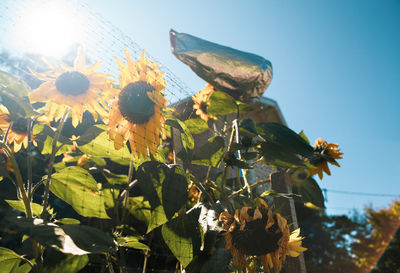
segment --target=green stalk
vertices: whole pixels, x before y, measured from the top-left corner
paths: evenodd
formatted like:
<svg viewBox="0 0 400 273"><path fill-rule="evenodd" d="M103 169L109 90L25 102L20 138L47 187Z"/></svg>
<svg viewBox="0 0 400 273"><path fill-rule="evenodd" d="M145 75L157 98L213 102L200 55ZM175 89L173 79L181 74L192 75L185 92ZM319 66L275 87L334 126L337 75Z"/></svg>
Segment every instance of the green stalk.
<svg viewBox="0 0 400 273"><path fill-rule="evenodd" d="M31 202L32 194L31 196L32 190L33 179L32 170L32 138L31 140L32 132L32 119L30 118L27 119L28 143L27 163L28 173L28 183L27 181L28 187L27 185L28 197Z"/></svg>
<svg viewBox="0 0 400 273"><path fill-rule="evenodd" d="M43 209L41 213L40 217L46 221L47 217L47 211L46 209L48 205L49 193L51 175L52 175L55 158L57 151L58 151L57 144L59 138L65 121L70 111L67 109L64 113L60 120L59 126L58 127L55 133L55 136L52 143L52 151L48 167L48 173L47 178L45 184L45 188L43 200Z"/></svg>
<svg viewBox="0 0 400 273"><path fill-rule="evenodd" d="M16 183L19 191L19 198L21 198L23 202L25 209L26 217L28 218L32 218L32 213L31 204L24 186L23 180L20 172L18 164L13 153L9 147L8 145L3 142L0 142L0 149L4 150L7 156L7 157L10 161L14 170L14 174L16 179Z"/></svg>

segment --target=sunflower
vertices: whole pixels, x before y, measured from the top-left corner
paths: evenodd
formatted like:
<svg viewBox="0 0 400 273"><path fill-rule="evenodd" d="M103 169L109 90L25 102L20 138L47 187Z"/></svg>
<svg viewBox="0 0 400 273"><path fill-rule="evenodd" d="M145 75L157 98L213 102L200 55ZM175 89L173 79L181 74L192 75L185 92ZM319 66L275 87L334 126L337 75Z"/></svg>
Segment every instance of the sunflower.
<svg viewBox="0 0 400 273"><path fill-rule="evenodd" d="M127 66L121 60L116 59L120 72L119 76L120 92L118 98L111 104L108 126L108 133L110 137L114 142L115 149L121 149L128 139L133 156L139 157L147 155L149 150L149 154L155 154L156 150L160 143L160 132L162 138L165 139L165 119L161 111L167 107L167 99L161 94L165 87L166 83L163 77L165 74L158 70L160 66L146 58L144 50L138 62L133 62L127 48L125 51Z"/></svg>
<svg viewBox="0 0 400 273"><path fill-rule="evenodd" d="M21 149L22 145L26 148L28 147L28 128L27 119L20 117L14 120L12 120L7 108L0 104L0 128L3 133L7 131L12 121L12 125L8 133L7 140L7 144L13 144L13 152L17 152ZM37 145L32 134L31 138L34 145Z"/></svg>
<svg viewBox="0 0 400 273"><path fill-rule="evenodd" d="M40 80L44 81L39 87L29 94L30 102L46 102L46 104L41 110L47 113L42 119L49 122L59 120L68 108L71 108L72 123L75 128L82 120L83 111L88 110L92 115L96 121L99 115L104 118L108 115L107 111L108 107L107 103L113 96L112 81L107 74L95 72L100 66L102 62L98 62L86 68L86 58L84 49L79 46L76 58L72 67L62 63L57 67L45 60L51 70L43 73L38 73L31 70L31 73Z"/></svg>
<svg viewBox="0 0 400 273"><path fill-rule="evenodd" d="M328 143L320 138L318 138L314 145L314 153L313 157L309 159L309 162L316 167L308 171L308 176L311 176L317 173L320 179L324 178L323 177L323 171L329 175L331 174L328 166L328 162L336 166L340 167L336 160L337 159L341 159L343 154L338 148L338 144Z"/></svg>
<svg viewBox="0 0 400 273"><path fill-rule="evenodd" d="M210 105L209 100L214 91L215 91L213 86L209 84L207 84L205 88L204 88L198 93L191 97L194 103L193 107L196 111L196 115L201 116L199 117L207 122L210 119L217 120L217 117L212 115L207 112L207 107Z"/></svg>
<svg viewBox="0 0 400 273"><path fill-rule="evenodd" d="M299 233L299 228L290 234L286 219L282 217L279 213L273 213L265 202L261 199L261 205L255 208L247 207L237 210L233 216L227 212L223 212L220 216L220 220L223 221L223 227L226 231L225 235L226 249L230 250L233 260L234 266L239 269L246 269L250 272L255 272L257 267L257 259L261 260L261 263L265 272L270 272L273 267L275 272L279 272L287 256L296 257L307 248L301 247L302 237L298 237ZM253 260L253 269L249 264Z"/></svg>

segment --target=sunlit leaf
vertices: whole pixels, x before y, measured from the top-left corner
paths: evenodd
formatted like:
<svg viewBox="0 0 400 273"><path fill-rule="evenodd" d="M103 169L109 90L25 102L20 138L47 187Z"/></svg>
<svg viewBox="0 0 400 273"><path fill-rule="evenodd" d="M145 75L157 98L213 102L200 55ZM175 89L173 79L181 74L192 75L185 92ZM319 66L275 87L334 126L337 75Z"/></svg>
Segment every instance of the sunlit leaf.
<svg viewBox="0 0 400 273"><path fill-rule="evenodd" d="M7 273L12 271L11 270L15 267L18 266L22 260L20 256L20 255L9 249L2 247L0 247L0 264L1 272Z"/></svg>
<svg viewBox="0 0 400 273"><path fill-rule="evenodd" d="M202 119L197 118L193 118L184 121L185 124L192 134L198 134L208 130L208 126L207 122Z"/></svg>
<svg viewBox="0 0 400 273"><path fill-rule="evenodd" d="M186 203L188 180L182 167L177 165L169 166L159 162L151 161L142 164L138 169L137 173L138 185L141 189L145 197L149 202L151 206L151 220L149 226L148 232L155 227L164 223L169 219L171 219L178 210Z"/></svg>
<svg viewBox="0 0 400 273"><path fill-rule="evenodd" d="M19 211L25 213L25 207L23 201L19 200L5 200L10 206ZM41 205L33 202L31 202L31 207L33 215L38 216L40 216L41 213L43 208Z"/></svg>
<svg viewBox="0 0 400 273"><path fill-rule="evenodd" d="M106 219L110 218L107 214L105 208L105 198L97 187L97 183L88 171L82 168L73 166L65 168L58 172L53 174L51 179L50 188L52 193L72 206L76 212L85 217L96 217Z"/></svg>
<svg viewBox="0 0 400 273"><path fill-rule="evenodd" d="M170 221L164 225L161 230L163 238L165 242L171 251L174 255L181 263L185 267L191 262L195 255L196 255L200 252L201 240L201 234L200 227L198 221L200 211L201 210L197 209L188 214L182 215Z"/></svg>
<svg viewBox="0 0 400 273"><path fill-rule="evenodd" d="M76 273L78 272L86 266L89 261L88 255L80 255L80 256L68 254L63 254L63 259L53 261L52 259L51 264L51 265L46 264L44 268L44 273Z"/></svg>
<svg viewBox="0 0 400 273"><path fill-rule="evenodd" d="M120 150L114 150L114 143L109 137L106 131L104 131L101 133L91 141L88 143L78 147L83 153L90 155L94 157L100 157L109 158L113 161L122 165L129 165L131 156L128 149L125 144ZM101 125L94 126L103 129L107 127Z"/></svg>
<svg viewBox="0 0 400 273"><path fill-rule="evenodd" d="M185 123L171 116L168 116L166 122L166 124L170 126L179 130L181 134L182 143L184 148L187 150L193 150L194 148L194 140L192 135L190 131L187 127Z"/></svg>
<svg viewBox="0 0 400 273"><path fill-rule="evenodd" d="M214 91L209 100L209 105L207 109L207 112L212 115L224 115L233 113L237 112L237 106L234 98L233 98L229 95L221 91Z"/></svg>
<svg viewBox="0 0 400 273"><path fill-rule="evenodd" d="M13 222L19 230L36 240L41 244L52 247L62 252L77 255L83 255L91 253L113 252L116 251L116 246L112 238L104 232L92 227L81 225L63 225L59 226L53 223L46 223L41 219L33 219L19 218L13 220Z"/></svg>
<svg viewBox="0 0 400 273"><path fill-rule="evenodd" d="M146 245L140 242L139 243L139 239L142 239L138 236L125 236L127 237L122 237L117 239L117 244L118 242L119 246L137 249L148 250L150 250L150 248Z"/></svg>
<svg viewBox="0 0 400 273"><path fill-rule="evenodd" d="M22 80L6 72L0 71L0 91L1 101L3 105L5 105L9 112L13 120L19 117L26 117L31 116L37 114L32 107L27 96L31 89L30 89L29 85Z"/></svg>
<svg viewBox="0 0 400 273"><path fill-rule="evenodd" d="M223 137L219 136L215 136L217 137L210 138L206 144L205 144L201 147L194 153L192 162L193 164L204 165L210 165L217 168L222 159L222 157L225 151L225 143Z"/></svg>

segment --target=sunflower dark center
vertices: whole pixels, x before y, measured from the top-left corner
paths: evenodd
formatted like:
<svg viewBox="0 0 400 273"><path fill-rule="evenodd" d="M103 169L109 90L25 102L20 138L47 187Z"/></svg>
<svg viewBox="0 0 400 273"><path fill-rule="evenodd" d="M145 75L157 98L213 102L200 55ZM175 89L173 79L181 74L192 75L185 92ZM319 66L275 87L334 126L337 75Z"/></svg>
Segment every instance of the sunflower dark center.
<svg viewBox="0 0 400 273"><path fill-rule="evenodd" d="M119 109L122 115L129 121L136 124L143 124L147 122L154 114L154 107L155 103L148 97L147 92L151 92L155 90L153 86L144 81L139 81L132 83L128 84L120 93L119 98Z"/></svg>
<svg viewBox="0 0 400 273"><path fill-rule="evenodd" d="M202 113L207 113L207 108L208 106L206 102L202 102L200 105L200 109L204 112Z"/></svg>
<svg viewBox="0 0 400 273"><path fill-rule="evenodd" d="M27 125L27 120L24 118L18 118L17 120L13 122L12 126L12 130L17 133L22 134L26 134L28 130Z"/></svg>
<svg viewBox="0 0 400 273"><path fill-rule="evenodd" d="M314 149L314 154L312 158L310 159L310 163L314 165L317 165L324 162L325 161L331 159L330 154L329 156L329 151L326 146L320 145L315 148Z"/></svg>
<svg viewBox="0 0 400 273"><path fill-rule="evenodd" d="M86 92L90 86L90 82L87 76L80 72L76 71L69 71L71 72L66 72L60 75L56 80L55 84L58 91L65 95L76 96L87 93Z"/></svg>
<svg viewBox="0 0 400 273"><path fill-rule="evenodd" d="M278 249L278 241L282 236L282 232L275 233L279 228L277 224L272 225L266 232L265 227L267 223L267 215L263 215L263 218L247 222L245 228L241 231L238 225L235 230L231 232L232 238L232 243L234 247L244 254L249 255L259 256L267 254L272 252Z"/></svg>

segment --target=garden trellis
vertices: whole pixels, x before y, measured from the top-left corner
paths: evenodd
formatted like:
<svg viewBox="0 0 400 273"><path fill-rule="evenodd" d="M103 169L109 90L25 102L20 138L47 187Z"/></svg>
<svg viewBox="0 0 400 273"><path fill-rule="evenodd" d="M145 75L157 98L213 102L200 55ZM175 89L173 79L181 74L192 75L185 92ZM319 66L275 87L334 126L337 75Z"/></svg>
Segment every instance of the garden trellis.
<svg viewBox="0 0 400 273"><path fill-rule="evenodd" d="M0 81L0 134L1 186L7 188L7 194L1 197L7 215L2 216L7 228L0 231L3 237L17 239L3 243L0 252L8 260L1 265L9 272L51 272L60 268L66 272L96 272L100 271L118 272L229 272L236 271L259 272L280 272L287 256L298 257L304 250L299 229L290 228L296 222L274 205L273 199L297 197L289 191L275 192L275 187L259 190L264 184L277 182L289 184L289 175L302 174L295 177L299 192L304 184L312 185L313 191L299 201L323 207L322 193L310 175L316 173L321 177L323 172L330 173L327 163L338 165L336 161L342 155L336 144L329 144L319 138L313 148L304 133L297 134L282 124L263 119L272 103L266 99L252 99L262 95L272 79L272 67L269 61L259 56L212 43L187 34L171 31L171 42L174 54L207 81L208 85L195 96L179 79L130 39L79 1L49 1L4 1L0 3L1 64ZM55 22L61 18L54 16L57 9L67 13L79 27L62 54L56 50L68 44L35 44L38 40L42 42L50 36L57 42L72 33L66 28L53 29L51 24L32 17L33 10L48 14ZM276 167L270 179L250 178L252 169L267 165ZM32 25L45 31L52 30L44 36L29 30ZM201 165L204 172L196 174L193 165ZM15 232L14 238L8 233L8 227ZM31 251L23 252L28 243Z"/></svg>

